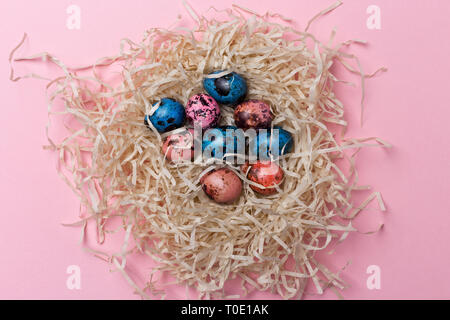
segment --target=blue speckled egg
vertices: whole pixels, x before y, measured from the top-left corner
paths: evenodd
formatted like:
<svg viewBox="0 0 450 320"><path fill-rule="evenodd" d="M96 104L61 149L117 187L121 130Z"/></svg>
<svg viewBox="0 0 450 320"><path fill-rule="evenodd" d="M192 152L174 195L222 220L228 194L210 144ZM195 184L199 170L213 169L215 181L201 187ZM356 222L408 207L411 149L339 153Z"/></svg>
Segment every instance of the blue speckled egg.
<svg viewBox="0 0 450 320"><path fill-rule="evenodd" d="M234 137L232 143L231 140L227 147L226 134L227 136L227 130L237 130L238 128L234 126L223 126L218 128L208 130L203 136L202 144L202 148L203 154L207 157L216 157L221 158L227 153L234 153L238 152L238 142L239 140L242 144L245 149L245 138L242 134L242 137ZM216 150L222 150L222 156L216 154ZM230 158L226 160L231 160Z"/></svg>
<svg viewBox="0 0 450 320"><path fill-rule="evenodd" d="M152 124L157 130L158 132L162 133L170 131L183 126L185 121L186 116L185 109L181 103L170 98L162 98L159 106L156 110L151 116L147 115L146 114L144 122L148 127L148 120L150 120Z"/></svg>
<svg viewBox="0 0 450 320"><path fill-rule="evenodd" d="M230 104L232 105L237 104L243 101L246 95L247 91L247 85L245 79L237 73L233 72L218 78L204 78L203 83L204 89L218 102L222 104ZM216 71L210 74L216 74L224 71Z"/></svg>
<svg viewBox="0 0 450 320"><path fill-rule="evenodd" d="M278 152L275 152L274 148L270 148L270 152L276 159L280 154L284 155L291 152L293 148L293 139L291 134L287 131L278 126L274 126L274 130L278 128ZM256 137L256 143L252 143L252 140L249 141L249 146L251 149L251 155L259 157L259 153L258 151L260 147L268 151L265 154L266 158L261 160L266 160L270 159L269 155L269 151L271 135L271 130L267 128L267 132L264 134L260 129ZM272 140L272 146L275 144Z"/></svg>

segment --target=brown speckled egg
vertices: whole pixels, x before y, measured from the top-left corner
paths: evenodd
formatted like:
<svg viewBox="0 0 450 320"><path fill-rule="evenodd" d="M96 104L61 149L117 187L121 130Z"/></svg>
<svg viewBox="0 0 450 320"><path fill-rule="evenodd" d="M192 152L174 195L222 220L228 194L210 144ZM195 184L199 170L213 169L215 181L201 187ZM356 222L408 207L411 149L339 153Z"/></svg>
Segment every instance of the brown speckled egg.
<svg viewBox="0 0 450 320"><path fill-rule="evenodd" d="M234 119L237 127L245 129L252 128L257 129L270 127L273 117L272 112L271 114L270 106L262 101L256 100L249 100L240 104L235 108L234 115Z"/></svg>
<svg viewBox="0 0 450 320"><path fill-rule="evenodd" d="M260 188L251 184L250 186L255 192L265 195L271 195L277 192L276 188L270 188L270 186L278 185L282 182L284 175L283 171L276 163L269 161L257 161L256 163L252 164L245 163L241 168L241 171L246 174L248 179L267 188Z"/></svg>
<svg viewBox="0 0 450 320"><path fill-rule="evenodd" d="M213 200L218 203L228 203L232 202L237 199L240 195L242 190L242 183L240 179L234 172L229 169L225 168L215 170L211 171L201 178L202 188L206 195Z"/></svg>
<svg viewBox="0 0 450 320"><path fill-rule="evenodd" d="M173 134L167 137L162 147L162 151L163 153L169 161L174 162L185 160L192 160L194 153L194 142L193 138L194 134L193 128L179 133Z"/></svg>

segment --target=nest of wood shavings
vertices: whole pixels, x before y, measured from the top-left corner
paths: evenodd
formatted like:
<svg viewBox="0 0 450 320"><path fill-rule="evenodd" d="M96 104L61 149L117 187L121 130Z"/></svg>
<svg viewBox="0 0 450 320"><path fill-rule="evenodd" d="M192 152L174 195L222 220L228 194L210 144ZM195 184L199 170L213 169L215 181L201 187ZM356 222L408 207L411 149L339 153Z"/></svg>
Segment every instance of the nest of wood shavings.
<svg viewBox="0 0 450 320"><path fill-rule="evenodd" d="M91 76L79 76L80 69L69 69L53 56L45 54L46 58L60 66L66 75L50 82L50 107L57 98L64 99L64 113L78 119L79 127L70 129L70 135L60 143L51 142L50 148L60 153L61 175L79 197L84 208L83 225L92 220L96 222L100 241L104 241L106 221L116 215L122 218L125 240L122 250L108 258L143 297L147 297L148 289L154 293L165 285L151 278L156 271L169 272L181 284L196 287L200 297L227 297L223 290L227 279L239 277L245 294L250 290L271 290L286 298L301 297L310 280L320 294L327 287L344 288L344 282L315 258L315 253L344 240L350 232L356 231L350 220L375 197L384 209L379 192L374 192L359 206L353 204L352 191L358 189L353 156L360 147L376 145L389 146L378 138L360 139L340 139L329 128L331 123L345 128L344 107L333 92L333 84L340 81L329 71L333 63L340 62L350 71L361 74L362 81L369 76L362 74L357 58L340 50L351 42L333 44L333 35L326 45L306 31L296 31L278 15L259 15L237 6L222 12L228 17L221 21L196 15L192 8L186 7L198 25L194 30L172 29L149 29L140 43L124 40L119 55L102 59L90 68ZM202 81L206 74L216 70L235 71L245 77L249 88L248 99L260 99L269 103L275 117L273 123L291 132L294 139L294 150L279 160L286 175L278 193L269 197L255 194L236 165L219 163L169 163L160 149L164 137L144 125L144 116L151 111L151 104L165 97L171 97L185 104L190 96L203 92ZM237 202L227 205L214 203L202 192L200 177L212 168L227 165L244 180L244 192ZM126 272L127 254L133 251L147 255L156 262L155 270L148 275L149 283L144 289L136 285ZM100 67L106 68L115 63L123 64L122 82L118 87L108 83L96 73ZM232 108L223 106L220 125L233 125ZM347 161L349 169L344 171L335 164L336 158ZM338 3L316 16L322 15L337 7ZM273 18L281 19L280 23L272 22ZM346 149L356 152L352 155L347 154Z"/></svg>

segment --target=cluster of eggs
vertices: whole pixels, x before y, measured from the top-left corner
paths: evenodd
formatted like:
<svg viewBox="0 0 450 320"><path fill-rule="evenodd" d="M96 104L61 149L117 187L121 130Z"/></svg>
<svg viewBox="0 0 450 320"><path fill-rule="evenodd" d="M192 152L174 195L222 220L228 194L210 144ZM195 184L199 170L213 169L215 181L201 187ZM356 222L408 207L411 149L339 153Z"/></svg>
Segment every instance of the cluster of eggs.
<svg viewBox="0 0 450 320"><path fill-rule="evenodd" d="M226 144L226 134L227 130L267 129L271 127L273 116L269 105L261 100L244 100L247 94L247 85L245 79L240 75L234 72L224 74L223 76L216 76L224 71L215 71L203 80L203 87L208 94L202 93L191 96L185 107L179 102L170 98L163 98L152 106L156 109L150 114L145 116L145 123L148 127L150 122L157 131L161 133L167 132L184 126L186 119L194 123L200 124L203 131L214 127L220 134L213 139L202 138L202 150L211 149L211 156L215 156L214 151L217 147L229 150ZM229 203L235 201L240 195L242 191L242 181L231 169L225 168L211 170L201 178L202 189L208 197L219 203ZM247 161L240 169L250 182L250 187L256 192L263 195L270 195L275 193L284 176L283 170L274 162L260 159L251 164ZM193 129L187 129L181 132L173 134L167 137L162 146L162 151L169 161L192 160L194 156L194 136ZM279 127L273 127L278 129L279 151L275 156L288 153L292 150L293 144L292 137L289 132ZM219 104L234 106L234 114L235 126L225 126L217 127L220 119L220 109ZM252 152L257 156L260 145L270 145L271 129L257 133ZM234 152L237 148L236 135L234 137Z"/></svg>

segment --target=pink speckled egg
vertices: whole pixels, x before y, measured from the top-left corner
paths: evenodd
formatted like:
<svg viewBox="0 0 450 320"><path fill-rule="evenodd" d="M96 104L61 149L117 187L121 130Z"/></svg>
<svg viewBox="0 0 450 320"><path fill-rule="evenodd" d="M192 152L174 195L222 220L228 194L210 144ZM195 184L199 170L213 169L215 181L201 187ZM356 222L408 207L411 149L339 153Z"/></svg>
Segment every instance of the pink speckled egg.
<svg viewBox="0 0 450 320"><path fill-rule="evenodd" d="M189 129L179 133L173 134L167 137L162 147L162 151L163 153L169 161L174 162L186 160L192 160L194 153L194 133L193 129Z"/></svg>
<svg viewBox="0 0 450 320"><path fill-rule="evenodd" d="M270 106L262 101L256 100L249 100L244 102L243 102L236 107L234 113L234 119L237 127L245 129L251 128L258 129L266 128L270 127L273 117L272 112L271 114Z"/></svg>
<svg viewBox="0 0 450 320"><path fill-rule="evenodd" d="M191 97L188 101L186 108L186 112L187 118L193 122L197 122L201 124L202 129L206 129L214 127L218 124L220 116L220 109L218 103L210 96L206 94L198 94Z"/></svg>
<svg viewBox="0 0 450 320"><path fill-rule="evenodd" d="M239 198L242 191L242 182L238 176L231 170L227 168L221 168L210 172L203 176L201 180L203 190L207 196L213 200L218 203L229 203Z"/></svg>

